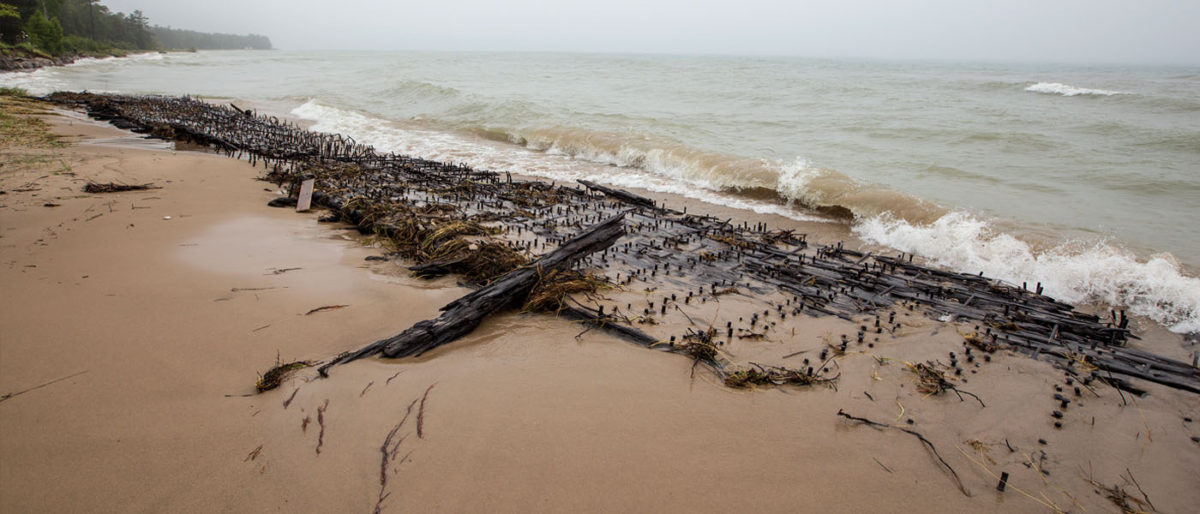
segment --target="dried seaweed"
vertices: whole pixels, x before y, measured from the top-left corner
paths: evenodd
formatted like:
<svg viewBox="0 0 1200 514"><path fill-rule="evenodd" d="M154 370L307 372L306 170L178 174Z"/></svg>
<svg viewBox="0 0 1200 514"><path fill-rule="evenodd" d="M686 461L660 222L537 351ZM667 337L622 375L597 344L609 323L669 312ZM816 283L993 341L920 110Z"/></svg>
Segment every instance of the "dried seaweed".
<svg viewBox="0 0 1200 514"><path fill-rule="evenodd" d="M943 372L936 367L933 363L915 363L905 362L908 369L914 373L918 379L918 391L925 394L934 395L940 394L947 390L953 391L959 398L961 402L963 394L969 395L978 401L982 407L986 407L982 399L973 393L966 391L960 389L946 378Z"/></svg>
<svg viewBox="0 0 1200 514"><path fill-rule="evenodd" d="M824 375L823 368L818 369L810 368L803 370L790 369L785 367L765 366L755 363L749 363L754 367L735 371L726 376L724 382L726 386L737 388L744 388L757 385L765 385L780 386L785 385L808 386L820 384L832 384L839 378L840 374L830 377Z"/></svg>
<svg viewBox="0 0 1200 514"><path fill-rule="evenodd" d="M282 364L277 359L277 365L269 370L260 377L256 384L256 390L261 393L276 388L296 371L314 365L309 361L298 361Z"/></svg>
<svg viewBox="0 0 1200 514"><path fill-rule="evenodd" d="M918 432L907 428L876 422L868 419L851 415L839 409L837 415L853 421L863 423L876 428L885 429L892 429L901 431L917 437L934 455L940 463L950 474L959 490L966 496L971 496L963 484L956 472L940 454L932 442Z"/></svg>
<svg viewBox="0 0 1200 514"><path fill-rule="evenodd" d="M581 295L590 296L605 288L611 287L608 282L594 275L588 274L574 270L554 270L544 275L530 293L522 309L527 312L549 312L558 313L568 306L567 300L574 295Z"/></svg>

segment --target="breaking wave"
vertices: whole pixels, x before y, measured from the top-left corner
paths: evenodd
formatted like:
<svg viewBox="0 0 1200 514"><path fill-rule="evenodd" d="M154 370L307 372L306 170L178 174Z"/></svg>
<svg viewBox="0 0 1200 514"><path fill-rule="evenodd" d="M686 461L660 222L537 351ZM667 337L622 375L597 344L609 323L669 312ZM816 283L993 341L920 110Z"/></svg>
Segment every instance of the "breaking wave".
<svg viewBox="0 0 1200 514"><path fill-rule="evenodd" d="M591 180L628 188L640 188L656 192L676 194L714 204L766 214L774 214L802 221L816 221L822 219L797 210L777 199L739 192L756 189L752 186L739 186L735 182L715 183L705 181L705 174L690 171L686 158L666 152L646 158L631 157L631 151L624 152L629 161L619 161L621 152L609 155L596 150L586 155L567 149L570 145L540 147L525 140L510 137L510 130L476 130L465 134L429 129L417 124L400 124L383 120L361 113L334 108L310 100L290 112L297 117L314 122L313 130L348 135L381 151L413 155L441 161L464 163L478 168L536 176L562 181ZM709 159L721 160L710 154Z"/></svg>
<svg viewBox="0 0 1200 514"><path fill-rule="evenodd" d="M1070 241L1042 251L1009 234L996 230L986 222L956 210L929 224L915 224L885 214L860 221L852 230L866 241L923 256L938 265L968 273L979 273L1015 284L1041 282L1047 295L1067 302L1125 306L1134 314L1147 317L1178 333L1200 332L1200 279L1185 276L1179 264L1170 254L1159 254L1143 260L1132 253L1106 242L1082 243Z"/></svg>
<svg viewBox="0 0 1200 514"><path fill-rule="evenodd" d="M1187 277L1173 257L1165 253L1141 261L1133 253L1106 243L1070 243L1043 251L968 214L943 207L900 192L865 184L834 170L816 166L801 157L788 162L766 159L753 159L697 150L667 139L570 128L526 129L477 128L457 133L413 123L392 122L362 113L334 108L309 100L291 113L315 123L313 130L341 133L381 150L469 164L475 167L567 181L587 179L622 187L677 194L709 203L800 220L854 219L852 230L868 242L922 255L936 264L963 272L978 273L1013 283L1041 282L1049 295L1068 302L1126 306L1132 313L1150 318L1177 332L1200 331L1200 279ZM819 218L796 209L795 204L825 215Z"/></svg>
<svg viewBox="0 0 1200 514"><path fill-rule="evenodd" d="M1068 97L1084 95L1104 96L1125 95L1131 93L1116 91L1097 89L1081 88L1060 83L1055 83L1039 82L1025 88L1025 91L1047 94L1055 94Z"/></svg>

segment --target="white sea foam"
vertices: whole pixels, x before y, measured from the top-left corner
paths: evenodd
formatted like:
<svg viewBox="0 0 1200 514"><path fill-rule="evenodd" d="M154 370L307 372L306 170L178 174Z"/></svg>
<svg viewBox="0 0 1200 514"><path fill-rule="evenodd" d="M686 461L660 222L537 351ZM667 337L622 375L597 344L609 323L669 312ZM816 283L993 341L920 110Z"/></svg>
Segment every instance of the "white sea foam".
<svg viewBox="0 0 1200 514"><path fill-rule="evenodd" d="M774 214L801 221L818 221L822 220L776 202L762 201L721 193L719 187L695 178L685 179L686 172L666 163L669 159L649 153L632 152L622 158L617 153L586 155L576 151L570 153L553 149L552 144L540 149L528 143L525 148L499 142L466 137L444 132L399 126L364 114L330 107L311 100L291 111L292 115L315 122L313 130L348 135L383 152L393 152L437 160L465 163L478 168L537 176L560 181L590 180L618 187L639 188L662 193L676 194L708 203L751 211L761 214ZM640 167L648 162L651 169Z"/></svg>
<svg viewBox="0 0 1200 514"><path fill-rule="evenodd" d="M69 80L64 79L60 70L68 68L84 68L99 65L160 61L164 59L164 55L155 52L130 55L126 57L105 57L99 58L83 57L61 67L45 67L27 72L14 72L0 73L0 86L20 88L35 96L43 96L58 91L72 89ZM89 92L100 93L115 93L119 92L100 88L91 88Z"/></svg>
<svg viewBox="0 0 1200 514"><path fill-rule="evenodd" d="M55 79L47 68L43 68L29 72L14 72L0 73L0 86L18 88L22 89L32 95L39 96L51 93L62 88L63 82Z"/></svg>
<svg viewBox="0 0 1200 514"><path fill-rule="evenodd" d="M928 225L917 225L885 215L863 220L853 230L866 241L921 255L939 265L969 273L983 272L987 276L1016 284L1041 282L1049 296L1071 303L1089 303L1127 307L1132 313L1150 318L1178 333L1200 332L1200 279L1183 275L1177 261L1167 253L1141 260L1129 252L1106 243L1083 245L1066 243L1046 251L1036 251L1028 244L1008 234L996 231L986 222L962 212L953 212Z"/></svg>
<svg viewBox="0 0 1200 514"><path fill-rule="evenodd" d="M1070 97L1084 95L1107 96L1121 95L1130 94L1125 92L1097 89L1081 88L1060 83L1054 83L1041 82L1028 86L1024 91L1047 94L1055 94Z"/></svg>

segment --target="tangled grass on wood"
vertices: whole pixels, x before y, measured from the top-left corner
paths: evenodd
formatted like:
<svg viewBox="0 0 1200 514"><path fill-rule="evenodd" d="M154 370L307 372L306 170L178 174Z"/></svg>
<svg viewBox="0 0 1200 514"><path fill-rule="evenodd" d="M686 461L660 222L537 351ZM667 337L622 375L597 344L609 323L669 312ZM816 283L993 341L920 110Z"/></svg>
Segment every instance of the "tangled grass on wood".
<svg viewBox="0 0 1200 514"><path fill-rule="evenodd" d="M905 362L906 366L917 376L918 382L918 389L921 393L934 395L942 393L947 389L952 389L953 385L948 382L944 374L933 365L928 363L911 363Z"/></svg>
<svg viewBox="0 0 1200 514"><path fill-rule="evenodd" d="M530 293L522 310L529 311L559 312L567 306L567 300L573 295L581 294L586 295L594 294L605 288L610 287L607 281L594 275L586 274L573 270L560 271L556 270L543 276Z"/></svg>

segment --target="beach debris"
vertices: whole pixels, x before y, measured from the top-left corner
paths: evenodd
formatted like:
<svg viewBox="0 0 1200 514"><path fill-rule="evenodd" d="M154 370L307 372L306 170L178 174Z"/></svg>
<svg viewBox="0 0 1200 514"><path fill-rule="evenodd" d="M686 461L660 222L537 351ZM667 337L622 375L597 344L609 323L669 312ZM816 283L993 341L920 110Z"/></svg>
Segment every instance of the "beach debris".
<svg viewBox="0 0 1200 514"><path fill-rule="evenodd" d="M933 443L920 433L908 428L876 422L865 418L854 416L843 411L839 410L837 415L852 421L855 421L879 429L892 429L907 433L916 437L930 450L940 463L949 473L960 491L966 496L971 496L970 492L966 489L956 472L940 454L937 450Z"/></svg>
<svg viewBox="0 0 1200 514"><path fill-rule="evenodd" d="M6 401L14 397L64 381L81 375L89 372L91 370L85 370L52 380L26 389L10 393L6 393L0 396L0 402Z"/></svg>
<svg viewBox="0 0 1200 514"><path fill-rule="evenodd" d="M313 363L309 361L295 361L288 363L282 363L277 357L275 366L260 376L256 384L256 390L260 393L275 389L291 376L295 371L313 366Z"/></svg>
<svg viewBox="0 0 1200 514"><path fill-rule="evenodd" d="M408 406L403 418L388 431L380 448L381 455L380 470L380 487L373 513L379 514L382 510L384 501L391 495L387 492L389 469L393 463L398 466L409 460L411 451L397 461L401 444L406 440L407 436L397 436L410 417L413 409L418 400L414 399Z"/></svg>
<svg viewBox="0 0 1200 514"><path fill-rule="evenodd" d="M963 336L965 342L970 345L983 351L989 353L993 353L1000 348L1000 345L995 343L995 337L988 337L992 334L984 335L977 332L972 332Z"/></svg>
<svg viewBox="0 0 1200 514"><path fill-rule="evenodd" d="M823 376L823 367L814 369L810 367L805 370L798 370L773 366L764 366L751 362L752 368L734 371L725 377L724 384L729 387L742 388L758 385L772 385L776 386L789 385L807 386L818 384L832 384L839 378L840 374L831 377Z"/></svg>
<svg viewBox="0 0 1200 514"><path fill-rule="evenodd" d="M393 358L416 356L438 346L455 340L472 331L489 315L524 299L544 273L569 266L582 257L608 247L624 233L623 215L617 215L590 228L530 265L510 272L492 283L442 307L442 315L435 319L419 322L398 335L375 342L357 351L334 359L319 368L321 375L326 376L330 367L377 354Z"/></svg>
<svg viewBox="0 0 1200 514"><path fill-rule="evenodd" d="M282 404L283 408L286 410L290 405L296 396L299 390L299 386L293 390L293 392Z"/></svg>
<svg viewBox="0 0 1200 514"><path fill-rule="evenodd" d="M305 315L311 315L316 313L323 312L331 310L336 310L348 307L350 305L341 304L336 305L328 305L314 308L306 312Z"/></svg>
<svg viewBox="0 0 1200 514"><path fill-rule="evenodd" d="M717 364L717 359L720 352L714 339L717 333L715 329L710 327L708 330L700 331L689 328L682 338L682 342L678 347L683 353L692 357L698 362L704 362L712 364Z"/></svg>
<svg viewBox="0 0 1200 514"><path fill-rule="evenodd" d="M946 378L945 374L933 362L917 363L905 362L907 368L918 377L918 392L930 395L937 395L947 390L954 391L963 402L962 394L969 395L978 401L982 407L986 407L982 399L973 393L960 389Z"/></svg>
<svg viewBox="0 0 1200 514"><path fill-rule="evenodd" d="M528 312L549 312L558 313L569 306L568 299L575 295L592 295L605 288L610 287L607 282L593 275L589 275L575 270L552 270L541 277L530 293L522 309Z"/></svg>
<svg viewBox="0 0 1200 514"><path fill-rule="evenodd" d="M653 200L625 191L604 186L585 180L579 180L578 182L589 189L600 191L606 195L617 198L628 204L636 206L646 207L653 210L658 210L658 208Z"/></svg>
<svg viewBox="0 0 1200 514"><path fill-rule="evenodd" d="M284 208L297 206L298 202L298 198L287 196L282 196L271 199L267 204L269 207Z"/></svg>
<svg viewBox="0 0 1200 514"><path fill-rule="evenodd" d="M321 452L321 449L323 445L323 440L326 428L324 420L324 414L329 404L329 399L325 399L323 404L317 408L317 420L320 430L319 429L318 442L315 451L318 456Z"/></svg>
<svg viewBox="0 0 1200 514"><path fill-rule="evenodd" d="M437 383L433 383L426 389L421 398L418 414L416 431L418 438L423 439L424 416L426 401L429 393Z"/></svg>
<svg viewBox="0 0 1200 514"><path fill-rule="evenodd" d="M1088 479L1098 493L1102 494L1125 514L1141 514L1151 512L1157 512L1145 492L1127 469L1128 478L1121 474L1121 478L1135 485L1142 496L1141 500L1130 494L1120 485L1107 486L1091 478Z"/></svg>
<svg viewBox="0 0 1200 514"><path fill-rule="evenodd" d="M133 130L205 146L265 169L263 178L287 193L276 202L292 206L304 180L314 179L312 202L413 262L413 273L425 277L458 274L471 286L485 286L555 250L581 229L623 212L629 228L608 248L579 260L576 269L627 291L674 294L680 303L710 310L714 303L745 305L727 320L768 309L774 322L801 315L834 316L858 324L862 316L903 310L935 319L977 323L976 334L963 340L986 355L1000 348L1069 367L1081 357L1106 374L1104 382L1129 392L1139 379L1200 394L1200 370L1190 363L1164 358L1126 345L1134 336L1124 313L1114 311L1111 317L1082 312L1042 294L1041 287L1014 286L981 275L957 273L914 262L913 255L857 251L840 244L810 245L806 235L771 229L764 223L740 222L677 211L646 197L588 181L566 184L513 179L511 175L375 150L344 135L312 132L294 123L185 97L129 96L82 93L54 93L49 100L84 108L95 119L114 121ZM581 320L640 343L667 339L670 334L653 334L672 325L653 324L675 310L665 302L616 314L600 311L584 291L557 314ZM903 335L901 322L892 318L871 327L876 334ZM853 219L853 214L841 206L807 206L836 219ZM766 324L751 325L746 342L768 333ZM629 325L644 324L650 334Z"/></svg>
<svg viewBox="0 0 1200 514"><path fill-rule="evenodd" d="M302 181L296 207L297 212L304 212L310 210L312 203L312 196L315 179L311 178Z"/></svg>
<svg viewBox="0 0 1200 514"><path fill-rule="evenodd" d="M100 183L88 181L83 190L84 192L93 194L148 190L161 188L153 185L153 183L137 184L127 184L111 182L107 183Z"/></svg>
<svg viewBox="0 0 1200 514"><path fill-rule="evenodd" d="M259 446L252 450L246 457L243 461L244 462L252 461L256 459L260 454L263 448L263 445L259 445Z"/></svg>

